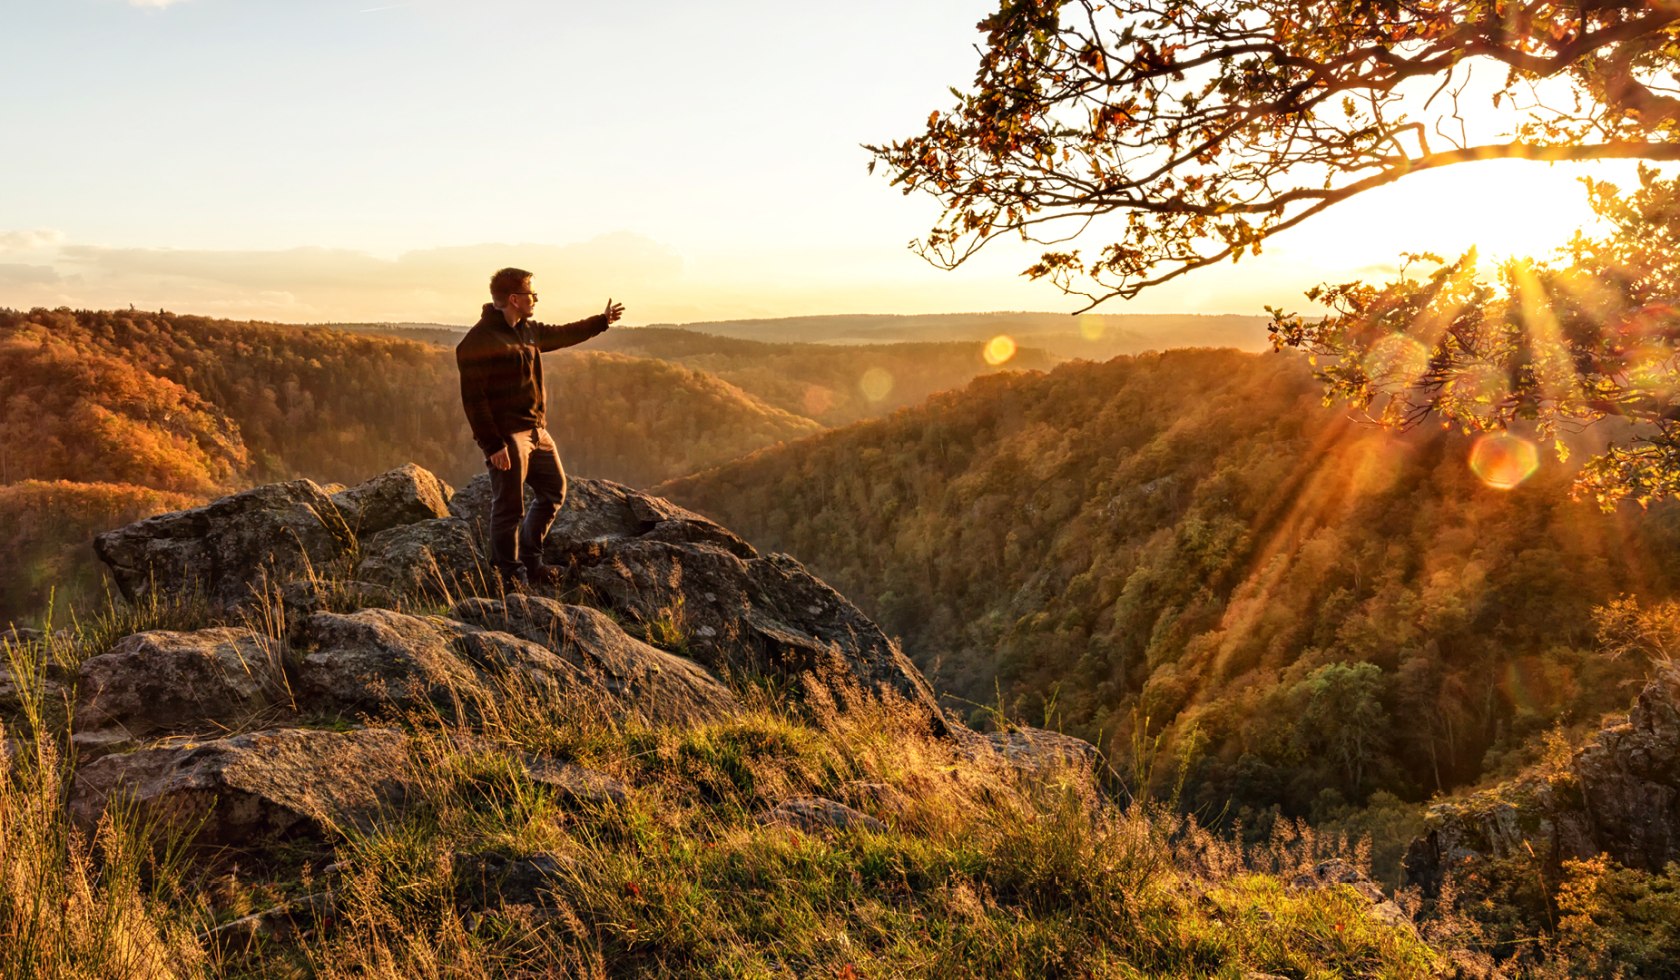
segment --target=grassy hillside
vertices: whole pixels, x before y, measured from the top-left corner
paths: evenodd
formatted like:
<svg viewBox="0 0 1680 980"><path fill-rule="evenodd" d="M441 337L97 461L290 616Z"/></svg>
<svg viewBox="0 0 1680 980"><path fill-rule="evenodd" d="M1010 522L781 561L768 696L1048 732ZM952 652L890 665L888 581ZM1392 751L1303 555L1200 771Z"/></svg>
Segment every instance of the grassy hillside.
<svg viewBox="0 0 1680 980"><path fill-rule="evenodd" d="M993 709L1100 741L1118 759L1155 743L1188 766L1190 803L1210 813L1272 810L1327 819L1374 797L1415 799L1476 780L1556 724L1588 724L1625 701L1638 666L1608 661L1595 650L1593 608L1621 595L1668 596L1680 580L1680 529L1674 509L1606 514L1567 500L1565 475L1550 469L1511 493L1485 488L1466 467L1468 440L1436 431L1397 438L1359 426L1324 408L1303 364L1291 359L1218 351L1176 351L1101 364L1071 363L1046 374L985 378L914 409L769 451L659 488L661 493L723 521L763 547L791 552L881 620L940 687L971 703L977 720Z"/></svg>
<svg viewBox="0 0 1680 980"><path fill-rule="evenodd" d="M19 977L735 977L1436 976L1472 952L1439 941L1348 885L1314 880L1318 861L1350 851L1343 842L1296 834L1249 852L1144 799L1121 805L1101 793L1089 768L1060 761L1022 769L929 734L924 714L854 696L851 711L795 707L744 684L744 708L720 720L657 727L605 715L600 706L536 677L493 684L469 673L436 690L439 706L383 721L412 762L353 774L370 784L403 786L374 813L215 847L185 845L194 828L150 822L116 806L94 827L72 825L63 802L84 762L60 749L67 735L63 703L80 692L26 684L3 706L14 770L0 785L0 925L0 974ZM110 612L46 643L0 646L21 677L77 678L77 666L138 629L192 630L217 623L190 605ZM783 800L844 797L881 817L850 827L792 825L764 819ZM227 624L251 628L269 659L248 670L286 672L310 652L288 640L281 610L268 608ZM532 759L579 767L618 788L620 796L590 795L542 776ZM358 719L312 716L294 721L340 735L356 732ZM162 743L213 752L209 738Z"/></svg>

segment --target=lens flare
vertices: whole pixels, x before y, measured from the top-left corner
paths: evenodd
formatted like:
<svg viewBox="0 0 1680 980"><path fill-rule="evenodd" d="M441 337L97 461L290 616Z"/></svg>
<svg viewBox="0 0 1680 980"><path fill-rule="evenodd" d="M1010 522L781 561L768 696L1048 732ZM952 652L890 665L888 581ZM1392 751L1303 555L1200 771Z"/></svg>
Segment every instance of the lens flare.
<svg viewBox="0 0 1680 980"><path fill-rule="evenodd" d="M860 379L859 386L866 399L872 402L879 402L888 397L894 387L894 378L889 372L878 367L871 367L864 372Z"/></svg>
<svg viewBox="0 0 1680 980"><path fill-rule="evenodd" d="M812 417L818 416L832 408L834 403L834 394L829 388L813 385L806 388L803 398L803 405L806 415Z"/></svg>
<svg viewBox="0 0 1680 980"><path fill-rule="evenodd" d="M1402 334L1390 334L1374 343L1363 359L1363 365L1368 376L1381 388L1405 388L1418 381L1428 368L1430 357L1429 349L1417 340Z"/></svg>
<svg viewBox="0 0 1680 980"><path fill-rule="evenodd" d="M997 366L1004 364L1015 356L1017 348L1015 341L1007 335L998 335L990 340L985 346L983 352L983 358L988 365Z"/></svg>
<svg viewBox="0 0 1680 980"><path fill-rule="evenodd" d="M1476 476L1493 489L1510 490L1524 482L1537 471L1539 463L1538 447L1527 439L1507 432L1483 434L1476 442L1471 451L1469 465Z"/></svg>
<svg viewBox="0 0 1680 980"><path fill-rule="evenodd" d="M1079 331L1083 339L1087 341L1095 341L1101 338L1105 330L1104 322L1096 315L1084 315L1079 318Z"/></svg>

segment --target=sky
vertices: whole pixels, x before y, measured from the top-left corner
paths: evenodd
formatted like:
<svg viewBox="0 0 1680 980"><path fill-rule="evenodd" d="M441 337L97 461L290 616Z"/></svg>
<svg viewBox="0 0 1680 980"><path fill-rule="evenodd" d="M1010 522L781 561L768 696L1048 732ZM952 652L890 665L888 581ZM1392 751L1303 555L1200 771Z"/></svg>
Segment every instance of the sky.
<svg viewBox="0 0 1680 980"><path fill-rule="evenodd" d="M867 170L865 144L907 137L974 75L978 23L992 0L851 0L847 3L475 0L0 0L0 129L12 136L0 162L0 306L152 309L287 322L388 321L471 323L492 270L510 264L536 271L544 320L587 316L617 298L630 324L845 313L924 313L1011 310L1073 311L1083 304L1018 274L1038 256L1030 246L1000 241L954 273L932 268L905 247L938 217L933 198L903 195ZM1261 313L1265 304L1310 310L1300 293L1316 283L1391 272L1401 251L1455 252L1474 243L1491 256L1547 252L1589 217L1576 168L1504 160L1424 174L1357 198L1270 242L1263 257L1201 271L1099 312ZM1632 164L1595 172L1631 180Z"/></svg>

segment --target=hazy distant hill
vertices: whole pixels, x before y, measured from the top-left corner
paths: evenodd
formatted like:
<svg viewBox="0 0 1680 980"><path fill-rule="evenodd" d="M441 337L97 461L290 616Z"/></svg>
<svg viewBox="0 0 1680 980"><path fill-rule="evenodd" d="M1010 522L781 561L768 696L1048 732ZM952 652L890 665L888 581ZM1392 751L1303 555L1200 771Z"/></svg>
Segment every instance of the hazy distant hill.
<svg viewBox="0 0 1680 980"><path fill-rule="evenodd" d="M1040 348L1021 348L1005 363L990 366L983 358L983 343L972 341L893 343L845 346L809 343L775 343L699 333L685 329L647 327L612 330L591 342L591 347L675 362L718 376L780 408L833 426L881 415L920 402L937 392L961 387L977 376L1011 370L1043 370L1059 361Z"/></svg>
<svg viewBox="0 0 1680 980"><path fill-rule="evenodd" d="M1164 733L1163 759L1185 758L1196 800L1324 816L1379 789L1414 799L1476 779L1486 767L1554 723L1591 721L1627 699L1616 683L1640 672L1638 664L1610 663L1593 649L1592 608L1621 594L1670 595L1680 580L1680 531L1673 508L1608 516L1566 500L1566 479L1552 469L1510 494L1483 488L1465 466L1468 440L1434 431L1396 439L1353 424L1320 404L1320 393L1298 359L1224 351L1178 351L1099 364L1072 363L1045 374L986 378L906 412L783 446L659 488L659 492L721 520L766 548L790 551L905 639L907 651L945 688L977 705L1000 706L1029 723L1057 722L1127 758L1136 739Z"/></svg>
<svg viewBox="0 0 1680 980"><path fill-rule="evenodd" d="M668 333L672 330L775 344L884 344L965 342L981 344L1001 333L1063 359L1105 360L1116 355L1186 347L1228 347L1256 352L1268 348L1266 316L1230 314L1080 314L1024 312L988 312L951 314L857 314L651 324L646 328L618 328L614 336L631 336L641 330ZM452 345L467 326L408 323L328 324L335 328ZM648 343L669 344L668 339Z"/></svg>
<svg viewBox="0 0 1680 980"><path fill-rule="evenodd" d="M1069 314L1021 312L907 315L842 315L661 324L704 333L762 341L842 344L961 341L982 343L999 334L1011 335L1017 342L1045 349L1059 357L1104 360L1117 355L1182 347L1229 347L1256 352L1267 347L1266 316L1232 315L1144 314Z"/></svg>

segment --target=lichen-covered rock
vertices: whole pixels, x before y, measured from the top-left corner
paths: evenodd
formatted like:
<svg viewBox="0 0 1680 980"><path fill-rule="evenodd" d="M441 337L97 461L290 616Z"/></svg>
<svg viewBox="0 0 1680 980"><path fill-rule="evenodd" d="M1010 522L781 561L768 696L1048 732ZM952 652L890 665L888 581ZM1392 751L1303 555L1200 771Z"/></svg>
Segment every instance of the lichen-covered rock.
<svg viewBox="0 0 1680 980"><path fill-rule="evenodd" d="M458 518L425 519L388 528L362 540L354 575L358 580L382 586L398 594L441 597L479 594L483 589L487 566L482 566L471 531L466 521Z"/></svg>
<svg viewBox="0 0 1680 980"><path fill-rule="evenodd" d="M72 738L84 757L137 744L160 733L238 729L274 712L284 697L285 682L275 644L251 630L221 627L188 632L148 631L122 638L108 652L87 659L80 668Z"/></svg>
<svg viewBox="0 0 1680 980"><path fill-rule="evenodd" d="M437 476L413 463L408 463L365 482L333 494L331 498L351 531L361 540L391 528L450 516L449 503L454 491Z"/></svg>
<svg viewBox="0 0 1680 980"><path fill-rule="evenodd" d="M124 799L144 819L193 832L199 844L248 847L262 840L303 835L322 839L346 827L363 827L381 807L400 801L412 767L406 736L394 730L368 729L339 732L298 729L277 729L200 742L172 743L101 758L78 768L70 798L70 813L82 827L93 827L113 800Z"/></svg>
<svg viewBox="0 0 1680 980"><path fill-rule="evenodd" d="M1585 859L1604 853L1625 866L1657 872L1680 857L1680 665L1665 665L1643 689L1626 720L1603 729L1561 769L1531 771L1510 782L1465 798L1436 804L1426 812L1426 833L1411 843L1404 861L1408 880L1432 895L1448 874L1470 870L1480 861L1532 855L1552 872L1568 859Z"/></svg>
<svg viewBox="0 0 1680 980"><path fill-rule="evenodd" d="M609 617L597 610L568 605L540 596L514 594L503 600L471 599L458 604L450 613L452 617L484 628L508 633L546 648L576 667L626 712L653 724L688 724L722 719L738 713L742 707L731 691L696 662L665 652L630 636Z"/></svg>
<svg viewBox="0 0 1680 980"><path fill-rule="evenodd" d="M354 540L330 498L312 481L300 480L253 488L189 510L156 516L95 536L95 552L108 565L122 595L132 603L152 596L173 597L201 594L219 606L237 605L261 597L268 588L328 566L348 552Z"/></svg>
<svg viewBox="0 0 1680 980"><path fill-rule="evenodd" d="M479 676L453 646L453 641L473 630L463 624L437 617L416 617L384 609L363 609L349 614L317 613L307 620L302 630L305 652L294 669L293 686L300 702L315 710L385 714L428 706L449 707L478 687Z"/></svg>

